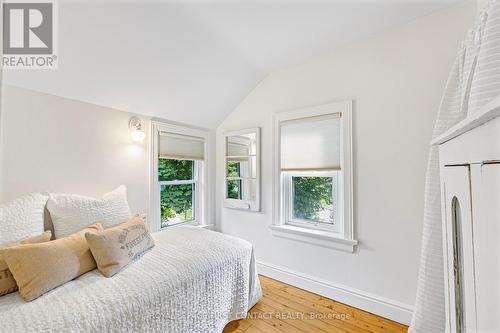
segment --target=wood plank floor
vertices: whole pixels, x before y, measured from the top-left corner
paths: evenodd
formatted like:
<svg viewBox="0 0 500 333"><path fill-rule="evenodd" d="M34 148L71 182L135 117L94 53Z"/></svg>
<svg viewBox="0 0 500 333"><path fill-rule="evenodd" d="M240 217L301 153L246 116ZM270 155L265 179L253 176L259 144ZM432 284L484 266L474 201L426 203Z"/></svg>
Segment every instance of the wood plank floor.
<svg viewBox="0 0 500 333"><path fill-rule="evenodd" d="M263 297L251 310L247 318L229 323L224 329L224 333L268 333L302 333L306 332L331 333L335 332L348 333L366 333L370 332L379 333L396 333L407 332L408 327L398 323L323 297L260 275L263 292Z"/></svg>

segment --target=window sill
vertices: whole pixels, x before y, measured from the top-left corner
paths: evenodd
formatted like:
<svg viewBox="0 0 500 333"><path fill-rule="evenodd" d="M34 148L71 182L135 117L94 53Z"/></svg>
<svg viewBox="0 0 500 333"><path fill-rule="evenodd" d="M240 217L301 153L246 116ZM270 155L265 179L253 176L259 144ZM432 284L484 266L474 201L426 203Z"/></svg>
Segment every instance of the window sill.
<svg viewBox="0 0 500 333"><path fill-rule="evenodd" d="M357 241L343 238L335 233L298 227L289 225L272 225L270 228L275 236L288 239L325 247L342 251L352 253L354 252L355 247L358 243Z"/></svg>
<svg viewBox="0 0 500 333"><path fill-rule="evenodd" d="M156 231L163 231L168 230L174 228L185 226L189 226L196 227L204 229L213 230L215 230L215 224L201 224L197 221L188 221L186 222L180 223L173 225L168 226L161 228L158 230Z"/></svg>

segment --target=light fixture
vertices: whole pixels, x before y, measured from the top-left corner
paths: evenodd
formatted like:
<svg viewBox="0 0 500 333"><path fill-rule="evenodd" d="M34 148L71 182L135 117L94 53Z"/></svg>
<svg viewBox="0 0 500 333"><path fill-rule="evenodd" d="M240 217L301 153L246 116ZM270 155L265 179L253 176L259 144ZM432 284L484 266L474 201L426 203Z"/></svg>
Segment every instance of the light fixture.
<svg viewBox="0 0 500 333"><path fill-rule="evenodd" d="M129 123L129 127L132 141L137 142L141 142L145 139L146 135L144 131L142 129L142 125L141 121L137 116L136 118L135 116L130 119Z"/></svg>

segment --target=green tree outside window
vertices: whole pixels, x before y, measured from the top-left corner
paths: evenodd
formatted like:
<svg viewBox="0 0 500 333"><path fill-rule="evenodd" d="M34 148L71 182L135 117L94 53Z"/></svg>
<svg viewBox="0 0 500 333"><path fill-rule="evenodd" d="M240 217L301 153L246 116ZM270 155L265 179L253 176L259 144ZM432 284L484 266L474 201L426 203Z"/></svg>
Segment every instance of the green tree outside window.
<svg viewBox="0 0 500 333"><path fill-rule="evenodd" d="M293 205L293 212L294 218L326 223L333 223L333 177L292 177L292 183L294 192Z"/></svg>
<svg viewBox="0 0 500 333"><path fill-rule="evenodd" d="M194 184L180 184L178 185L161 185L160 202L162 226L167 225L169 219L178 218L184 221L193 220L193 200ZM159 159L158 164L158 171L159 181L189 180L193 179L194 169L194 161L190 160Z"/></svg>

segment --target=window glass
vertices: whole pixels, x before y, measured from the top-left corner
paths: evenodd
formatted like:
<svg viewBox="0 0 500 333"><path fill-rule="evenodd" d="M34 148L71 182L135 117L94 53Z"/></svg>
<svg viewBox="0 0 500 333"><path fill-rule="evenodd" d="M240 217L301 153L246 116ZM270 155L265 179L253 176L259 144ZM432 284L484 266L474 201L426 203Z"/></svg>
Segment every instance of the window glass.
<svg viewBox="0 0 500 333"><path fill-rule="evenodd" d="M189 180L193 179L194 160L184 160L166 159L160 158L158 161L158 175L159 181Z"/></svg>
<svg viewBox="0 0 500 333"><path fill-rule="evenodd" d="M181 184L177 185L161 185L160 201L161 211L161 227L164 227L188 221L194 220L194 202L193 198L194 188L195 184Z"/></svg>
<svg viewBox="0 0 500 333"><path fill-rule="evenodd" d="M255 155L250 157L240 158L227 158L226 171L227 177L232 177L253 178L257 178L257 160Z"/></svg>
<svg viewBox="0 0 500 333"><path fill-rule="evenodd" d="M227 183L227 198L232 199L242 199L242 180L228 180Z"/></svg>
<svg viewBox="0 0 500 333"><path fill-rule="evenodd" d="M304 220L319 223L323 223L334 224L333 177L299 176L292 176L293 202L293 219Z"/></svg>
<svg viewBox="0 0 500 333"><path fill-rule="evenodd" d="M240 162L233 161L229 161L228 160L226 170L227 168L227 177L240 177Z"/></svg>
<svg viewBox="0 0 500 333"><path fill-rule="evenodd" d="M158 176L160 184L160 202L161 228L180 223L194 220L195 203L194 201L195 187L194 170L195 162L192 160L186 160L168 159L160 158L158 161Z"/></svg>

